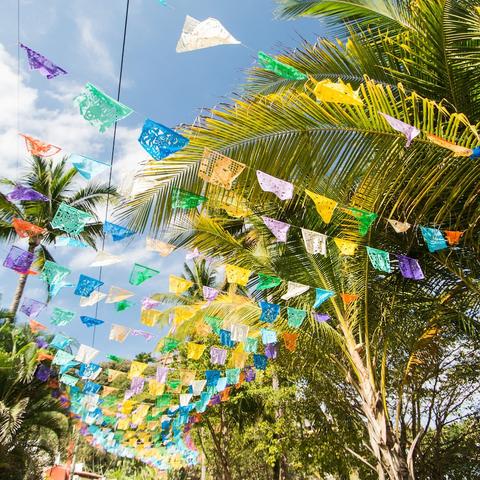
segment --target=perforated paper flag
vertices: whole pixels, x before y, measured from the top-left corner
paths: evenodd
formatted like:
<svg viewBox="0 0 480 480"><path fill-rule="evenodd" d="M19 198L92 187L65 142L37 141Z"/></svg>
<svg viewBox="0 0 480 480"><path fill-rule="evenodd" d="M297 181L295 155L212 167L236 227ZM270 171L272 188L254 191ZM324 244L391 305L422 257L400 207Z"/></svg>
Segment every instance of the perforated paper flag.
<svg viewBox="0 0 480 480"><path fill-rule="evenodd" d="M284 63L260 51L258 54L258 62L265 70L270 71L283 78L290 80L305 80L309 77L292 66Z"/></svg>
<svg viewBox="0 0 480 480"><path fill-rule="evenodd" d="M163 258L169 255L175 250L175 246L153 238L147 237L146 240L146 247L148 251L154 251L159 253Z"/></svg>
<svg viewBox="0 0 480 480"><path fill-rule="evenodd" d="M101 174L110 168L110 165L101 162L81 155L75 154L71 154L69 159L73 166L79 173L83 177L88 180L90 180L97 176Z"/></svg>
<svg viewBox="0 0 480 480"><path fill-rule="evenodd" d="M259 354L255 354L253 355L254 363L254 367L258 370L265 370L267 366L267 357L264 355Z"/></svg>
<svg viewBox="0 0 480 480"><path fill-rule="evenodd" d="M323 234L313 231L301 228L301 230L304 243L306 251L311 254L320 254L326 256L327 254L327 236Z"/></svg>
<svg viewBox="0 0 480 480"><path fill-rule="evenodd" d="M43 228L21 219L15 218L12 220L12 224L18 236L21 238L37 237L43 235L47 230Z"/></svg>
<svg viewBox="0 0 480 480"><path fill-rule="evenodd" d="M376 249L368 246L366 247L369 259L373 267L378 270L389 273L391 272L391 269L389 253L387 251Z"/></svg>
<svg viewBox="0 0 480 480"><path fill-rule="evenodd" d="M57 351L52 361L53 366L54 365L63 365L68 363L73 360L74 356L68 352L61 350L57 350Z"/></svg>
<svg viewBox="0 0 480 480"><path fill-rule="evenodd" d="M60 308L61 307L55 307L50 318L51 324L59 326L64 326L68 324L72 321L75 316L75 312Z"/></svg>
<svg viewBox="0 0 480 480"><path fill-rule="evenodd" d="M93 317L87 316L80 316L80 319L83 324L90 328L91 327L97 326L102 324L105 322L104 321Z"/></svg>
<svg viewBox="0 0 480 480"><path fill-rule="evenodd" d="M456 245L460 242L460 238L461 238L464 232L460 231L444 231L447 241L449 245Z"/></svg>
<svg viewBox="0 0 480 480"><path fill-rule="evenodd" d="M170 337L165 337L160 341L161 345L161 352L163 353L167 353L172 351L176 349L180 343L180 341L174 338Z"/></svg>
<svg viewBox="0 0 480 480"><path fill-rule="evenodd" d="M421 232L424 239L427 245L429 252L436 252L436 251L448 248L446 241L442 234L440 230L437 229L420 226Z"/></svg>
<svg viewBox="0 0 480 480"><path fill-rule="evenodd" d="M32 155L45 158L50 157L58 153L61 149L61 148L49 143L44 142L40 140L25 134L20 133L19 135L25 139L26 147L27 149Z"/></svg>
<svg viewBox="0 0 480 480"><path fill-rule="evenodd" d="M149 341L153 339L154 337L154 335L148 332L143 331L138 329L132 329L131 328L130 333L132 336L138 336L142 337L147 341Z"/></svg>
<svg viewBox="0 0 480 480"><path fill-rule="evenodd" d="M176 52L180 53L217 46L231 44L240 44L240 42L233 37L217 19L210 17L203 21L200 21L192 17L187 15L184 24L181 36L176 47Z"/></svg>
<svg viewBox="0 0 480 480"><path fill-rule="evenodd" d="M103 232L112 236L113 241L120 241L131 236L135 234L135 232L125 227L106 221L105 221L103 225Z"/></svg>
<svg viewBox="0 0 480 480"><path fill-rule="evenodd" d="M313 313L313 317L318 323L322 323L327 321L330 320L330 316L329 315L324 313L315 312Z"/></svg>
<svg viewBox="0 0 480 480"><path fill-rule="evenodd" d="M345 211L356 218L359 222L359 234L363 236L367 233L370 227L375 220L378 216L376 213L367 211L359 208L351 207L345 210Z"/></svg>
<svg viewBox="0 0 480 480"><path fill-rule="evenodd" d="M228 348L232 348L236 345L235 344L231 338L231 332L228 330L221 329L219 333L220 341L221 344L228 347Z"/></svg>
<svg viewBox="0 0 480 480"><path fill-rule="evenodd" d="M345 304L349 304L355 301L359 298L359 296L355 294L341 293L340 292L340 296Z"/></svg>
<svg viewBox="0 0 480 480"><path fill-rule="evenodd" d="M422 131L413 126L403 122L395 118L381 112L377 112L383 116L389 125L395 130L405 135L406 139L406 148L409 147L413 139L421 133Z"/></svg>
<svg viewBox="0 0 480 480"><path fill-rule="evenodd" d="M152 278L160 273L159 271L149 267L135 263L133 268L129 279L129 283L133 285L139 285Z"/></svg>
<svg viewBox="0 0 480 480"><path fill-rule="evenodd" d="M289 182L282 180L258 170L256 172L258 182L263 191L274 193L279 199L284 200L290 199L293 197L294 189L294 185Z"/></svg>
<svg viewBox="0 0 480 480"><path fill-rule="evenodd" d="M57 283L51 284L48 286L48 290L49 294L52 298L56 296L63 288L70 287L74 287L74 285L70 283L63 281Z"/></svg>
<svg viewBox="0 0 480 480"><path fill-rule="evenodd" d="M197 360L201 357L203 353L206 348L206 346L204 345L192 342L188 342L187 345L187 357L188 359Z"/></svg>
<svg viewBox="0 0 480 480"><path fill-rule="evenodd" d="M172 209L191 209L196 208L208 199L203 196L195 194L191 192L175 187L173 187L171 201L172 199Z"/></svg>
<svg viewBox="0 0 480 480"><path fill-rule="evenodd" d="M216 299L220 291L212 287L204 286L203 285L202 290L203 296L205 301L210 302Z"/></svg>
<svg viewBox="0 0 480 480"><path fill-rule="evenodd" d="M76 385L77 384L79 380L77 377L64 373L60 378L60 382L72 387Z"/></svg>
<svg viewBox="0 0 480 480"><path fill-rule="evenodd" d="M359 246L355 243L344 239L337 238L333 238L336 245L339 250L340 255L347 256L352 256L355 254L357 246Z"/></svg>
<svg viewBox="0 0 480 480"><path fill-rule="evenodd" d="M58 76L68 74L65 70L55 64L44 56L32 49L21 43L20 42L20 47L26 51L27 57L30 69L33 70L38 70L38 72L48 79L54 78Z"/></svg>
<svg viewBox="0 0 480 480"><path fill-rule="evenodd" d="M225 269L227 281L228 283L235 284L243 286L246 286L252 270L245 269L234 265L226 264Z"/></svg>
<svg viewBox="0 0 480 480"><path fill-rule="evenodd" d="M300 295L304 293L310 289L310 286L305 285L295 282L289 281L287 285L287 291L281 298L281 299L286 300L293 298Z"/></svg>
<svg viewBox="0 0 480 480"><path fill-rule="evenodd" d="M134 292L129 291L115 286L111 286L107 297L105 301L105 303L116 303L134 296Z"/></svg>
<svg viewBox="0 0 480 480"><path fill-rule="evenodd" d="M101 267L113 265L119 263L123 261L122 257L111 254L105 251L99 251L96 255L94 259L90 264L90 267Z"/></svg>
<svg viewBox="0 0 480 480"><path fill-rule="evenodd" d="M109 336L109 340L114 341L120 342L124 342L128 336L130 332L130 329L124 326L115 324L112 324Z"/></svg>
<svg viewBox="0 0 480 480"><path fill-rule="evenodd" d="M45 303L37 300L26 297L24 297L20 309L20 311L26 315L31 318L37 318L41 311L46 307Z"/></svg>
<svg viewBox="0 0 480 480"><path fill-rule="evenodd" d="M29 271L34 259L34 253L27 251L13 245L4 261L3 266L7 268L11 269L21 274L27 274Z"/></svg>
<svg viewBox="0 0 480 480"><path fill-rule="evenodd" d="M40 333L38 332L43 331L47 330L47 327L39 322L32 319L30 319L29 322L29 326L32 332L35 333Z"/></svg>
<svg viewBox="0 0 480 480"><path fill-rule="evenodd" d="M277 339L277 335L275 331L273 330L262 328L260 331L262 339L262 342L264 345L272 343L276 343Z"/></svg>
<svg viewBox="0 0 480 480"><path fill-rule="evenodd" d="M313 307L315 309L317 308L327 300L335 295L336 294L332 291L318 288L315 289L316 293L316 298Z"/></svg>
<svg viewBox="0 0 480 480"><path fill-rule="evenodd" d="M135 302L134 302L127 300L123 300L117 303L116 304L116 310L117 312L121 312L126 310L130 308L135 305Z"/></svg>
<svg viewBox="0 0 480 480"><path fill-rule="evenodd" d="M220 333L220 326L221 326L223 322L221 318L211 316L207 315L206 317L205 315L205 321L210 327L212 332L218 334Z"/></svg>
<svg viewBox="0 0 480 480"><path fill-rule="evenodd" d="M292 352L296 350L297 341L298 337L298 333L293 333L285 332L283 335L284 342L285 346L286 349Z"/></svg>
<svg viewBox="0 0 480 480"><path fill-rule="evenodd" d="M141 362L136 361L132 361L130 367L128 378L132 379L132 378L136 377L140 377L148 366L148 364Z"/></svg>
<svg viewBox="0 0 480 480"><path fill-rule="evenodd" d="M425 278L422 270L418 261L419 260L402 255L396 255L399 262L399 268L402 275L406 278L416 280L421 280Z"/></svg>
<svg viewBox="0 0 480 480"><path fill-rule="evenodd" d="M159 301L155 300L151 298L145 297L146 298L142 299L142 309L147 310L153 309L155 307L160 305L162 303Z"/></svg>
<svg viewBox="0 0 480 480"><path fill-rule="evenodd" d="M257 290L263 290L272 288L276 287L280 285L282 281L279 277L268 275L259 272L258 277L258 281Z"/></svg>
<svg viewBox="0 0 480 480"><path fill-rule="evenodd" d="M159 321L162 314L162 312L155 310L150 309L148 310L143 309L141 312L141 323L147 326L155 326Z"/></svg>
<svg viewBox="0 0 480 480"><path fill-rule="evenodd" d="M14 189L6 195L7 199L10 201L39 201L48 202L49 198L33 189L19 185L16 185Z"/></svg>
<svg viewBox="0 0 480 480"><path fill-rule="evenodd" d="M82 297L80 300L80 306L83 307L93 306L94 305L105 298L107 295L104 293L96 291L95 291L88 297Z"/></svg>
<svg viewBox="0 0 480 480"><path fill-rule="evenodd" d="M210 349L210 362L213 364L224 365L226 361L227 355L227 350L225 349L218 348L214 346L213 345Z"/></svg>
<svg viewBox="0 0 480 480"><path fill-rule="evenodd" d="M328 79L318 82L314 89L314 93L317 99L324 102L359 106L363 106L363 102L359 95L359 90L354 90L349 83L345 83L339 78L337 84Z"/></svg>
<svg viewBox="0 0 480 480"><path fill-rule="evenodd" d="M295 328L299 328L302 324L305 318L306 318L307 312L304 310L291 307L287 307L287 311L288 323L289 326Z"/></svg>
<svg viewBox="0 0 480 480"><path fill-rule="evenodd" d="M200 164L198 175L199 177L209 183L229 190L233 187L233 183L245 169L245 165L215 151L205 148L202 160Z"/></svg>
<svg viewBox="0 0 480 480"><path fill-rule="evenodd" d="M277 242L287 242L287 236L290 226L288 223L282 222L265 216L261 216L264 223L276 238Z"/></svg>
<svg viewBox="0 0 480 480"><path fill-rule="evenodd" d="M278 344L276 343L270 343L265 345L265 356L269 359L276 359L278 354Z"/></svg>
<svg viewBox="0 0 480 480"><path fill-rule="evenodd" d="M81 274L78 281L76 288L74 292L75 295L85 297L90 297L91 293L104 284L104 282L94 278Z"/></svg>
<svg viewBox="0 0 480 480"><path fill-rule="evenodd" d="M68 268L61 266L54 262L47 260L44 265L41 276L39 277L51 285L60 283L65 277L71 273L71 272Z"/></svg>
<svg viewBox="0 0 480 480"><path fill-rule="evenodd" d="M262 313L261 311L260 321L269 323L273 323L277 318L280 312L280 305L271 303L264 301L260 301L259 306L261 307Z"/></svg>
<svg viewBox="0 0 480 480"><path fill-rule="evenodd" d="M80 113L90 124L99 129L100 132L104 132L108 128L114 125L114 123L123 119L131 114L133 110L110 97L91 83L87 83L84 88L84 92L77 96L74 100L74 104L78 106Z"/></svg>
<svg viewBox="0 0 480 480"><path fill-rule="evenodd" d="M60 236L55 239L55 245L61 247L68 247L83 248L87 248L90 246L89 245L77 239L66 236Z"/></svg>
<svg viewBox="0 0 480 480"><path fill-rule="evenodd" d="M140 144L153 159L157 160L161 160L182 149L189 143L189 139L185 137L173 130L161 124L148 119L144 123L140 136L138 140Z"/></svg>
<svg viewBox="0 0 480 480"><path fill-rule="evenodd" d="M231 337L232 341L239 342L243 342L247 339L249 331L249 325L239 324L236 323L231 325Z"/></svg>
<svg viewBox="0 0 480 480"><path fill-rule="evenodd" d="M102 368L100 365L93 363L85 364L81 363L79 370L79 376L83 379L95 380L98 377L102 370Z"/></svg>
<svg viewBox="0 0 480 480"><path fill-rule="evenodd" d="M472 155L473 151L471 148L463 147L441 138L435 135L431 134L426 134L427 138L433 143L439 146L449 150L454 153L454 156L457 157L461 156L468 157Z"/></svg>
<svg viewBox="0 0 480 480"><path fill-rule="evenodd" d="M172 275L170 275L169 278L169 292L175 294L179 295L185 292L190 288L193 286L193 282L190 281L183 278Z"/></svg>
<svg viewBox="0 0 480 480"><path fill-rule="evenodd" d="M325 223L329 223L332 219L333 213L336 208L338 204L337 202L324 196L318 194L308 190L305 190L305 192L313 201L315 205L317 211Z"/></svg>
<svg viewBox="0 0 480 480"><path fill-rule="evenodd" d="M94 217L88 213L75 208L62 202L56 212L54 217L50 223L53 228L62 230L72 235L77 235L83 231L88 222L94 219Z"/></svg>
<svg viewBox="0 0 480 480"><path fill-rule="evenodd" d="M245 340L244 344L244 348L245 352L252 353L256 353L257 351L258 346L258 342L257 338L249 337Z"/></svg>
<svg viewBox="0 0 480 480"><path fill-rule="evenodd" d="M409 230L411 226L409 223L405 222L400 222L396 220L390 219L388 219L388 221L397 233L404 233Z"/></svg>
<svg viewBox="0 0 480 480"><path fill-rule="evenodd" d="M57 333L54 337L50 343L50 347L57 348L55 349L63 350L67 347L69 346L72 341L72 339L61 334Z"/></svg>

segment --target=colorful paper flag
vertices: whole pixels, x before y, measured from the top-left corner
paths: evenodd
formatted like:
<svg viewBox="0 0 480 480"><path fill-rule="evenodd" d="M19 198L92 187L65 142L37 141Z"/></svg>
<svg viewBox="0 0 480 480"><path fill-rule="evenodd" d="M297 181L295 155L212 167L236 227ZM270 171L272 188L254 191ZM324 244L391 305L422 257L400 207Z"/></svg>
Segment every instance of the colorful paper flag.
<svg viewBox="0 0 480 480"><path fill-rule="evenodd" d="M233 187L233 183L247 166L215 151L205 148L202 160L200 164L198 175L199 177L208 183L229 190Z"/></svg>
<svg viewBox="0 0 480 480"><path fill-rule="evenodd" d="M271 303L264 301L260 301L259 304L261 308L262 312L260 317L260 321L268 323L272 323L276 320L280 313L280 305Z"/></svg>
<svg viewBox="0 0 480 480"><path fill-rule="evenodd" d="M234 265L226 264L225 267L227 282L231 284L235 284L243 286L246 286L252 270L250 270L240 267Z"/></svg>
<svg viewBox="0 0 480 480"><path fill-rule="evenodd" d="M470 148L457 145L451 142L432 134L426 134L427 138L436 145L449 150L454 153L454 157L470 157L474 151Z"/></svg>
<svg viewBox="0 0 480 480"><path fill-rule="evenodd" d="M299 328L302 324L306 317L307 313L305 310L295 308L291 307L287 307L288 326L295 328Z"/></svg>
<svg viewBox="0 0 480 480"><path fill-rule="evenodd" d="M38 70L39 73L48 79L54 78L58 76L68 74L65 70L55 64L44 56L32 49L21 43L20 42L20 47L26 51L27 57L30 69L33 70Z"/></svg>
<svg viewBox="0 0 480 480"><path fill-rule="evenodd" d="M146 240L146 249L149 251L154 251L159 253L163 258L169 255L175 250L175 246L153 238L147 237Z"/></svg>
<svg viewBox="0 0 480 480"><path fill-rule="evenodd" d="M121 342L121 343L125 341L128 336L130 332L130 329L124 326L115 324L112 324L109 336L109 340L114 341Z"/></svg>
<svg viewBox="0 0 480 480"><path fill-rule="evenodd" d="M345 209L345 211L356 218L359 222L359 233L362 237L367 234L370 227L375 220L378 216L376 213L367 211L359 208L353 207L349 207L351 208Z"/></svg>
<svg viewBox="0 0 480 480"><path fill-rule="evenodd" d="M4 261L3 266L7 268L11 269L21 274L27 274L29 271L34 259L34 253L27 251L13 245L10 249L8 254Z"/></svg>
<svg viewBox="0 0 480 480"><path fill-rule="evenodd" d="M76 288L74 292L75 295L85 297L89 297L91 294L93 292L101 286L104 285L104 282L100 280L81 274L80 275Z"/></svg>
<svg viewBox="0 0 480 480"><path fill-rule="evenodd" d="M64 326L70 323L76 315L75 312L60 308L61 307L55 307L50 318L50 323L57 326Z"/></svg>
<svg viewBox="0 0 480 480"><path fill-rule="evenodd" d="M261 216L263 222L276 238L277 242L287 242L287 235L290 228L290 224L270 218L265 216Z"/></svg>
<svg viewBox="0 0 480 480"><path fill-rule="evenodd" d="M429 252L433 253L439 250L448 248L446 241L442 234L440 230L437 229L420 226L421 233L427 245Z"/></svg>
<svg viewBox="0 0 480 480"><path fill-rule="evenodd" d="M37 318L41 311L46 307L45 303L25 296L20 307L20 311L26 315L31 318Z"/></svg>
<svg viewBox="0 0 480 480"><path fill-rule="evenodd" d="M149 267L135 263L130 276L129 283L137 286L152 278L160 273L159 271Z"/></svg>
<svg viewBox="0 0 480 480"><path fill-rule="evenodd" d="M39 201L48 202L49 198L33 189L19 185L16 185L14 189L6 195L7 199L10 201Z"/></svg>
<svg viewBox="0 0 480 480"><path fill-rule="evenodd" d="M418 260L412 258L404 255L396 255L399 262L399 268L402 275L405 278L416 280L421 280L425 278L422 270L418 261Z"/></svg>
<svg viewBox="0 0 480 480"><path fill-rule="evenodd" d="M388 219L388 221L397 233L404 233L409 230L411 226L409 223L405 222L400 222L396 220L390 219Z"/></svg>
<svg viewBox="0 0 480 480"><path fill-rule="evenodd" d="M304 285L296 282L288 281L287 286L287 291L281 298L281 299L286 300L293 298L302 294L306 292L310 289L310 286Z"/></svg>
<svg viewBox="0 0 480 480"><path fill-rule="evenodd" d="M257 290L263 290L273 288L279 286L282 282L282 280L278 277L261 273L258 273L258 281Z"/></svg>
<svg viewBox="0 0 480 480"><path fill-rule="evenodd" d="M315 309L317 308L327 300L335 295L333 291L317 288L315 289L316 293L316 298L313 307Z"/></svg>
<svg viewBox="0 0 480 480"><path fill-rule="evenodd" d="M359 90L353 90L349 82L345 84L339 77L337 84L328 79L323 80L317 83L314 89L314 93L318 101L324 101L322 102L359 106L363 106L363 102L359 95Z"/></svg>
<svg viewBox="0 0 480 480"><path fill-rule="evenodd" d="M53 228L65 231L66 232L71 235L77 235L84 231L83 230L88 222L94 219L93 215L75 208L65 203L61 203L56 212L54 217L50 223Z"/></svg>
<svg viewBox="0 0 480 480"><path fill-rule="evenodd" d="M106 221L105 221L103 225L103 233L111 235L114 242L122 240L131 236L135 234L135 232L125 227Z"/></svg>
<svg viewBox="0 0 480 480"><path fill-rule="evenodd" d="M279 76L288 80L305 80L309 77L292 66L284 63L260 51L258 54L258 61L262 68L266 70L274 73Z"/></svg>
<svg viewBox="0 0 480 480"><path fill-rule="evenodd" d="M47 230L43 228L21 219L15 218L12 220L12 224L17 234L21 238L26 238L37 237L43 235Z"/></svg>
<svg viewBox="0 0 480 480"><path fill-rule="evenodd" d="M102 324L105 322L104 321L99 319L88 316L80 316L80 319L83 324L90 328L91 327L97 326Z"/></svg>
<svg viewBox="0 0 480 480"><path fill-rule="evenodd" d="M83 307L93 306L94 305L105 298L107 295L104 293L97 291L93 291L89 297L82 297L80 300L80 306Z"/></svg>
<svg viewBox="0 0 480 480"><path fill-rule="evenodd" d="M317 211L325 223L330 223L333 213L336 208L338 204L337 202L324 196L320 195L309 190L305 189L305 193L312 199L315 205Z"/></svg>
<svg viewBox="0 0 480 480"><path fill-rule="evenodd" d="M305 248L308 253L313 255L318 254L325 256L327 255L327 235L326 235L313 231L302 228L301 231L304 242Z"/></svg>
<svg viewBox="0 0 480 480"><path fill-rule="evenodd" d="M447 241L450 246L459 244L461 238L464 232L462 231L444 231Z"/></svg>
<svg viewBox="0 0 480 480"><path fill-rule="evenodd" d="M333 238L336 245L339 250L340 255L347 256L352 256L355 254L357 246L359 246L355 243L344 239L337 238Z"/></svg>
<svg viewBox="0 0 480 480"><path fill-rule="evenodd" d="M204 202L207 201L207 198L182 189L181 188L173 187L171 201L172 199L172 209L192 209L196 208Z"/></svg>
<svg viewBox="0 0 480 480"><path fill-rule="evenodd" d="M107 297L105 301L105 303L116 303L134 296L134 293L125 289L114 286L111 286Z"/></svg>
<svg viewBox="0 0 480 480"><path fill-rule="evenodd" d="M294 185L292 183L282 180L258 170L257 169L256 173L259 184L263 191L274 193L280 200L285 200L293 198L294 189Z"/></svg>
<svg viewBox="0 0 480 480"><path fill-rule="evenodd" d="M92 267L101 267L113 265L119 263L123 261L122 257L111 254L105 251L99 251L96 255L94 259L89 266Z"/></svg>
<svg viewBox="0 0 480 480"><path fill-rule="evenodd" d="M44 142L40 140L25 134L20 133L19 135L23 137L25 140L27 150L34 156L45 158L50 157L56 154L61 151L61 148L49 143Z"/></svg>
<svg viewBox="0 0 480 480"><path fill-rule="evenodd" d="M366 248L370 262L375 269L388 273L391 273L391 269L389 253L386 251L377 249L367 246Z"/></svg>
<svg viewBox="0 0 480 480"><path fill-rule="evenodd" d="M87 180L90 180L99 175L110 168L110 165L101 162L81 155L75 154L71 154L69 159L73 166L79 173L81 176Z"/></svg>

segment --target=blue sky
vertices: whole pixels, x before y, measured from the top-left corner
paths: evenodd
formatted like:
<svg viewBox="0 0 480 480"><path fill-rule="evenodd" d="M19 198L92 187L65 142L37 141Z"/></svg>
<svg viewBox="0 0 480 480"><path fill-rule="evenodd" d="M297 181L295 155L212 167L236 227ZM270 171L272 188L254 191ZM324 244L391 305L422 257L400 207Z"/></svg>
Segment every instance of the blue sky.
<svg viewBox="0 0 480 480"><path fill-rule="evenodd" d="M161 7L159 0L131 0L121 100L136 112L119 124L113 174L117 182L132 175L147 156L136 140L146 117L170 126L193 122L201 110L229 100L234 92L239 92L245 77L245 70L255 62L255 55L258 49L275 55L284 46L294 47L300 43L300 36L312 41L323 32L322 25L312 20L287 21L274 19L274 0L169 0L170 7ZM17 131L27 133L62 147L64 153L76 153L109 162L112 129L102 134L85 122L72 105L72 100L89 81L115 97L117 87L125 0L21 0L20 41L43 54L69 72L68 76L47 80L34 71L29 71L22 52L20 60L20 78L17 74L17 0L2 0L0 20L0 160L3 174L19 179L27 161L24 145L18 140ZM145 236L137 236L130 240L113 243L107 239L105 251L126 257L123 263L104 268L104 293L113 285L135 291L136 306L118 314L113 305L99 304L98 317L107 323L97 328L95 347L101 350L100 361L108 353L129 357L140 351L151 351L163 332L140 325L140 299L153 293L167 291L169 273L181 273L185 252L180 250L165 258L145 251ZM80 323L79 315L94 316L95 307L80 308L71 288L62 291L38 319L54 332L59 331L88 345L92 344L92 331ZM175 50L186 14L201 20L215 16L243 45L222 46L178 55ZM73 270L68 280L75 285L81 273L97 278L99 269L87 266L95 256L94 250L53 247L52 252L57 262ZM122 344L108 340L111 322L152 332L157 336L152 342L130 337ZM128 277L134 262L151 266L162 273L139 287L128 285ZM0 290L4 307L10 305L18 275L0 267ZM69 326L55 329L48 320L55 305L77 311L78 315ZM25 296L41 300L46 296L44 285L38 278L30 277ZM10 246L2 244L0 254L4 258ZM22 313L20 321L27 320Z"/></svg>

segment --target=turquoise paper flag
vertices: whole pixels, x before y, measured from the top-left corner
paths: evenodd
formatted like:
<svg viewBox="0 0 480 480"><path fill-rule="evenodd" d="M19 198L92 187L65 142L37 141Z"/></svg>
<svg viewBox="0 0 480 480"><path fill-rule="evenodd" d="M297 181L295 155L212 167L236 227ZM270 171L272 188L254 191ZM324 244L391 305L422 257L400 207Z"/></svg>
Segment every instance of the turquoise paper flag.
<svg viewBox="0 0 480 480"><path fill-rule="evenodd" d="M445 239L442 234L440 230L437 229L420 226L421 232L426 243L428 248L429 252L433 253L439 250L445 249L448 247Z"/></svg>
<svg viewBox="0 0 480 480"><path fill-rule="evenodd" d="M313 308L315 309L317 308L323 303L327 300L335 295L336 294L332 291L316 288L316 299Z"/></svg>
<svg viewBox="0 0 480 480"><path fill-rule="evenodd" d="M287 307L287 309L288 325L294 328L299 328L302 324L305 318L306 318L307 312L304 310L291 307Z"/></svg>
<svg viewBox="0 0 480 480"><path fill-rule="evenodd" d="M258 342L257 338L247 337L247 338L244 343L244 348L245 352L250 353L256 353L257 351L258 346Z"/></svg>
<svg viewBox="0 0 480 480"><path fill-rule="evenodd" d="M61 203L56 212L54 217L50 223L53 228L65 231L66 232L71 235L77 235L82 232L89 221L94 220L94 217L88 213L66 204L67 203Z"/></svg>
<svg viewBox="0 0 480 480"><path fill-rule="evenodd" d="M92 159L81 155L71 154L69 159L74 167L85 179L89 180L109 169L110 165Z"/></svg>
<svg viewBox="0 0 480 480"><path fill-rule="evenodd" d="M129 237L135 234L135 232L125 227L106 221L105 220L103 227L103 231L107 234L111 234L113 241L119 241Z"/></svg>
<svg viewBox="0 0 480 480"><path fill-rule="evenodd" d="M53 339L50 343L50 346L56 348L60 350L64 350L71 343L72 339L65 336L61 334L56 334Z"/></svg>
<svg viewBox="0 0 480 480"><path fill-rule="evenodd" d="M137 286L152 278L160 273L159 271L139 264L135 263L130 276L129 283Z"/></svg>
<svg viewBox="0 0 480 480"><path fill-rule="evenodd" d="M261 330L262 342L265 346L267 344L276 343L277 341L277 336L276 331L262 328Z"/></svg>
<svg viewBox="0 0 480 480"><path fill-rule="evenodd" d="M51 316L50 321L53 325L64 326L70 323L75 316L75 312L64 309L57 307L55 307L53 311Z"/></svg>
<svg viewBox="0 0 480 480"><path fill-rule="evenodd" d="M389 254L387 251L376 249L368 246L366 247L369 258L372 265L375 269L389 273L391 273L391 268Z"/></svg>

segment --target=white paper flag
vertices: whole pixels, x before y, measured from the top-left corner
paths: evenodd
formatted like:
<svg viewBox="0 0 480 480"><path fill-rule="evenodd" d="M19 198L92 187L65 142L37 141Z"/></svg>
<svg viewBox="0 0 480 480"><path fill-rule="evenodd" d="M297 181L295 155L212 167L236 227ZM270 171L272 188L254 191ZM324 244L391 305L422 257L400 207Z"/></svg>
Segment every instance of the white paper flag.
<svg viewBox="0 0 480 480"><path fill-rule="evenodd" d="M96 257L94 258L93 262L90 263L90 267L100 267L112 265L120 262L123 260L122 257L110 254L110 253L103 251L97 253Z"/></svg>
<svg viewBox="0 0 480 480"><path fill-rule="evenodd" d="M109 291L108 296L105 301L105 303L116 303L131 297L134 296L134 293L130 291L114 286L112 286Z"/></svg>
<svg viewBox="0 0 480 480"><path fill-rule="evenodd" d="M158 253L164 257L169 255L175 250L175 246L151 237L146 237L146 247L148 251L154 251Z"/></svg>
<svg viewBox="0 0 480 480"><path fill-rule="evenodd" d="M206 380L196 380L191 383L192 391L193 395L200 395L206 385Z"/></svg>
<svg viewBox="0 0 480 480"><path fill-rule="evenodd" d="M304 293L310 289L310 286L305 285L298 283L289 281L287 285L287 292L281 298L281 299L286 300L297 296L303 293Z"/></svg>
<svg viewBox="0 0 480 480"><path fill-rule="evenodd" d="M93 359L99 352L99 351L93 348L83 344L81 344L77 353L75 359L76 360L82 363L86 364L90 363Z"/></svg>
<svg viewBox="0 0 480 480"><path fill-rule="evenodd" d="M185 21L181 35L176 48L177 53L185 52L222 45L233 44L239 44L241 43L232 36L218 20L210 17L203 21L196 20L196 19L187 15Z"/></svg>
<svg viewBox="0 0 480 480"><path fill-rule="evenodd" d="M248 335L249 331L249 327L248 325L240 324L231 324L231 340L237 342L241 342L245 341Z"/></svg>
<svg viewBox="0 0 480 480"><path fill-rule="evenodd" d="M327 236L323 234L313 231L301 228L301 229L305 247L308 253L313 254L320 254L326 256L327 254Z"/></svg>
<svg viewBox="0 0 480 480"><path fill-rule="evenodd" d="M180 394L179 399L180 406L186 407L189 403L193 395L194 394Z"/></svg>
<svg viewBox="0 0 480 480"><path fill-rule="evenodd" d="M397 233L404 233L409 230L411 226L409 223L405 222L401 222L396 220L388 219L388 221L392 226Z"/></svg>
<svg viewBox="0 0 480 480"><path fill-rule="evenodd" d="M83 307L93 306L94 305L105 298L107 295L104 293L98 291L94 291L87 297L81 297L80 300L80 306Z"/></svg>

